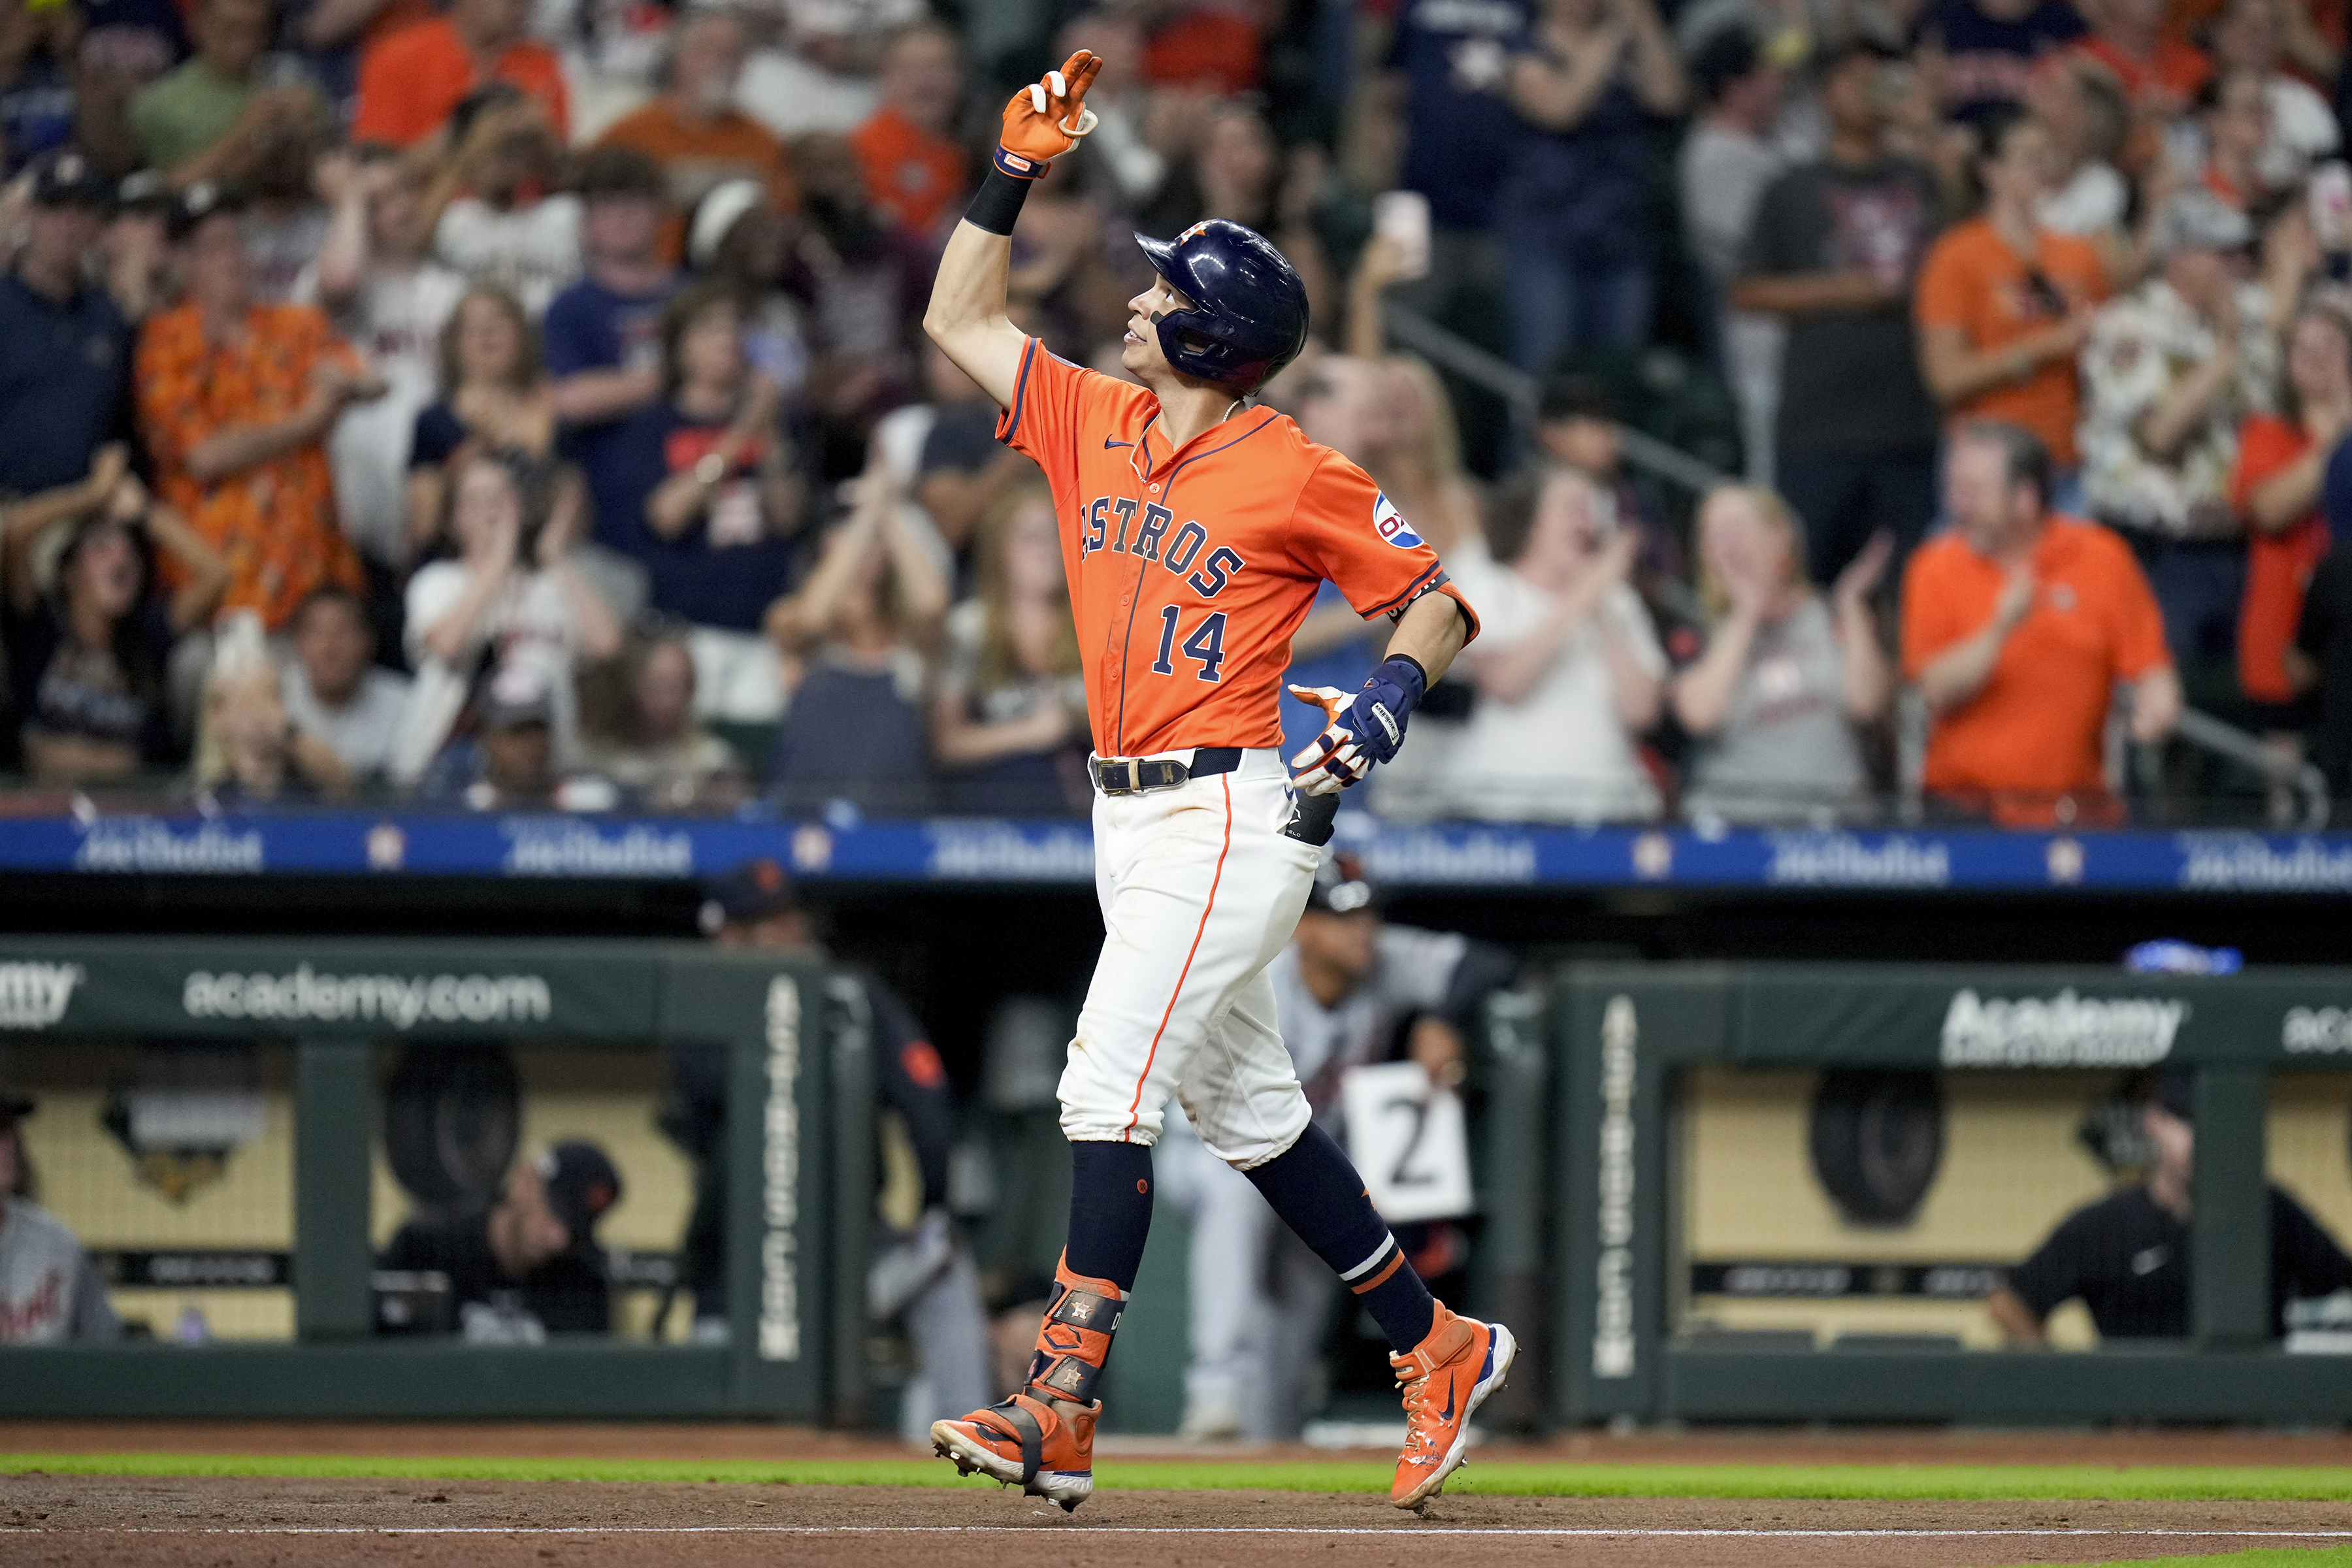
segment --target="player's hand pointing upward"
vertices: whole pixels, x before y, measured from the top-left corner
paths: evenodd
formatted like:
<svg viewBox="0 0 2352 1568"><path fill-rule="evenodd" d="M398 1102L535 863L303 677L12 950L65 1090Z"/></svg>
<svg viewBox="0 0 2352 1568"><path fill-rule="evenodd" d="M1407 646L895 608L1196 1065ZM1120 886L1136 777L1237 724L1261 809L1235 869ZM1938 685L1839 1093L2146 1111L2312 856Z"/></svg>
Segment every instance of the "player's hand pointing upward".
<svg viewBox="0 0 2352 1568"><path fill-rule="evenodd" d="M1097 123L1097 117L1084 106L1084 96L1102 66L1101 58L1081 48L1071 55L1061 68L1014 93L1003 111L1001 148L1015 158L1041 165L1069 150Z"/></svg>

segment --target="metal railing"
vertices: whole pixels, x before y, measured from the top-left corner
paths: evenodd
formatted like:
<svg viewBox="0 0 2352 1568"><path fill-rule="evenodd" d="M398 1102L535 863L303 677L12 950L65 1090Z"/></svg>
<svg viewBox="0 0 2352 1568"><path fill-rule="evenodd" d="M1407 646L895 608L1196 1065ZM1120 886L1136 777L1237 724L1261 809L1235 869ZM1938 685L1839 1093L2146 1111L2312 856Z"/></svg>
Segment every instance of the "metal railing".
<svg viewBox="0 0 2352 1568"><path fill-rule="evenodd" d="M1540 411L1541 385L1539 379L1420 313L1385 300L1383 320L1391 341L1500 398L1510 409L1515 427L1523 435L1531 432ZM2184 743L2252 771L2270 787L2289 791L2299 799L2296 826L2312 832L2325 827L2329 820L2329 793L2324 773L2307 760L2289 759L2263 745L2257 737L2199 710L2185 707L2173 734ZM1636 428L1620 426L1621 449L1628 465L1696 496L1735 478ZM1902 792L1916 801L1917 793L1916 768L1906 768Z"/></svg>

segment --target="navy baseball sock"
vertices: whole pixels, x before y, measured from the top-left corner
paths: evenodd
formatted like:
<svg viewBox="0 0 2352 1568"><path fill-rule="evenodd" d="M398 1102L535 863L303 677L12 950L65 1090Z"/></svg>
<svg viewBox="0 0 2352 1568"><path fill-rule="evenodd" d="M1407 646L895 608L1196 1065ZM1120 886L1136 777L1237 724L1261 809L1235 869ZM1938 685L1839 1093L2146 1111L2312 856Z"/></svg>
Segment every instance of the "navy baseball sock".
<svg viewBox="0 0 2352 1568"><path fill-rule="evenodd" d="M1430 1333L1435 1301L1422 1279L1406 1260L1391 1232L1372 1207L1361 1178L1334 1141L1319 1126L1311 1125L1292 1147L1273 1160L1245 1173L1279 1217L1346 1282L1399 1353L1409 1352Z"/></svg>
<svg viewBox="0 0 2352 1568"><path fill-rule="evenodd" d="M1150 1224L1152 1157L1150 1147L1127 1142L1083 1142L1072 1143L1074 1176L1065 1261L1071 1272L1091 1279L1109 1280L1123 1291L1132 1291Z"/></svg>

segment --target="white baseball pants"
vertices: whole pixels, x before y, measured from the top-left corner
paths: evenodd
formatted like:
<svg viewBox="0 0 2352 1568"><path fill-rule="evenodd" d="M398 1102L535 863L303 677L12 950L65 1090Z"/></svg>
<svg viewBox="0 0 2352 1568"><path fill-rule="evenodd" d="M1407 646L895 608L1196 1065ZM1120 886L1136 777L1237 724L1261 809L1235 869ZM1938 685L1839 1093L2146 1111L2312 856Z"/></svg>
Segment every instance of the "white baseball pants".
<svg viewBox="0 0 2352 1568"><path fill-rule="evenodd" d="M1289 1149L1308 1124L1310 1111L1279 1035L1275 993L1265 967L1290 939L1304 906L1321 852L1282 833L1293 812L1293 791L1277 751L1245 751L1237 769L1153 793L1097 796L1093 813L1097 884L1106 936L1059 1085L1063 1131L1070 1142L1157 1142L1167 1100L1175 1095L1212 1153L1241 1169L1254 1168ZM1190 763L1189 752L1162 753Z"/></svg>

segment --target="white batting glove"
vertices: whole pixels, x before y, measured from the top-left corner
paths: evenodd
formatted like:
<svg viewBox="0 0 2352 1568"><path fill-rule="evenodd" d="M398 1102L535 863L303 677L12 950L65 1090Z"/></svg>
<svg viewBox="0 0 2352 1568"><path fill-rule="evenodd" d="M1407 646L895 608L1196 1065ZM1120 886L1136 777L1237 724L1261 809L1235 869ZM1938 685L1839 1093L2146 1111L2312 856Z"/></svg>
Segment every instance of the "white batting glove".
<svg viewBox="0 0 2352 1568"><path fill-rule="evenodd" d="M1292 767L1301 770L1293 780L1297 788L1308 796L1333 794L1361 781L1369 773L1375 759L1366 752L1363 739L1344 721L1356 695L1329 686L1311 688L1293 684L1286 689L1298 700L1323 708L1328 725L1317 740L1290 758Z"/></svg>

